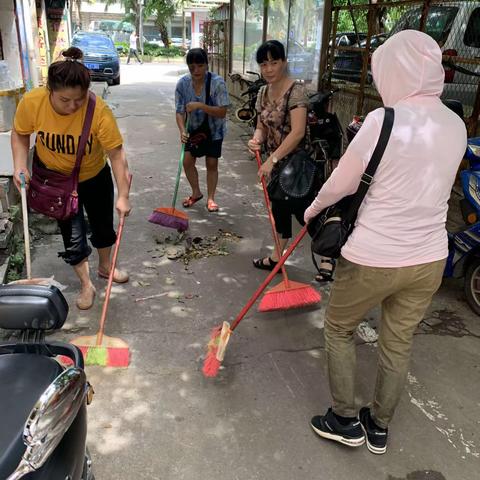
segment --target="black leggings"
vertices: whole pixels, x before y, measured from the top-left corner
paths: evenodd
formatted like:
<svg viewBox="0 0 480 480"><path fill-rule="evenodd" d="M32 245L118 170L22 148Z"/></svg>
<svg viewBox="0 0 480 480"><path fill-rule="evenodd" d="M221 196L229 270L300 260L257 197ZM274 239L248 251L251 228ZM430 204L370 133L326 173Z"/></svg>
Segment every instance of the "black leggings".
<svg viewBox="0 0 480 480"><path fill-rule="evenodd" d="M106 164L99 174L93 178L80 183L78 187L79 203L78 213L70 219L58 222L62 235L65 251L58 254L68 264L73 266L80 263L91 254L92 250L87 241L87 226L84 215L84 208L87 215L91 232L90 241L94 248L102 248L111 247L116 241L116 234L113 227L113 213L114 191L110 166Z"/></svg>
<svg viewBox="0 0 480 480"><path fill-rule="evenodd" d="M292 215L294 215L302 227L305 224L304 217L305 210L309 207L315 197L313 196L307 198L303 199L275 200L271 201L272 212L275 222L276 231L280 235L282 239L290 239L292 236Z"/></svg>

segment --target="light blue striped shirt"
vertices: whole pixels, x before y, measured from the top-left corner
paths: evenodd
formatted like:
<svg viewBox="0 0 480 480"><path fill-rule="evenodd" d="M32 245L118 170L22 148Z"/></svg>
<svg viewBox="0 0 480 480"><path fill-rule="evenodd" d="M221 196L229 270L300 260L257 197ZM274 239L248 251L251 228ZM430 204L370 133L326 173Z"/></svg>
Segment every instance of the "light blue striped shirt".
<svg viewBox="0 0 480 480"><path fill-rule="evenodd" d="M191 102L199 102L206 103L206 90L207 74L205 78L205 84L200 96L197 96L193 87L191 75L187 74L178 80L176 88L175 95L176 113L185 113L187 104ZM228 107L230 103L226 85L224 79L215 73L211 73L210 98L210 106L215 106ZM226 118L217 118L210 115L208 118L212 140L220 140L224 138L227 132L226 123ZM204 120L205 112L202 110L195 110L190 114L189 127L189 132L191 132L200 126Z"/></svg>

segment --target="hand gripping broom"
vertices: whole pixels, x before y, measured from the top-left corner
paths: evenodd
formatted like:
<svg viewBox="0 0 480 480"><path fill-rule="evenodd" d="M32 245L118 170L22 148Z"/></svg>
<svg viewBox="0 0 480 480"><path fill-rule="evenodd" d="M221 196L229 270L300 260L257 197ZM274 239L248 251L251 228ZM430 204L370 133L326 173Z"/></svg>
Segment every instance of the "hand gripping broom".
<svg viewBox="0 0 480 480"><path fill-rule="evenodd" d="M232 333L268 285L284 264L287 259L303 238L307 232L307 226L304 226L302 229L264 281L251 297L231 325L225 321L222 325L217 327L212 331L211 338L207 346L207 352L202 369L203 373L206 377L215 377L218 373L221 363L224 358L228 342Z"/></svg>
<svg viewBox="0 0 480 480"><path fill-rule="evenodd" d="M99 329L96 335L78 337L70 342L80 348L84 357L86 365L95 365L115 367L128 367L130 359L130 352L128 344L119 338L111 337L104 335L105 326L115 270L119 249L124 227L125 217L121 215L117 231L117 237L112 258L111 265L100 322ZM130 174L129 182L129 186L131 185L132 177Z"/></svg>
<svg viewBox="0 0 480 480"><path fill-rule="evenodd" d="M282 282L266 292L259 305L259 311L264 312L269 311L293 309L313 305L321 301L321 296L314 288L306 284L290 281L287 276L285 266L282 266L282 272L283 278ZM273 237L278 257L281 257L280 245L271 208L264 176L262 176L261 181L266 205L272 230ZM262 164L259 150L255 152L258 166L260 168Z"/></svg>
<svg viewBox="0 0 480 480"><path fill-rule="evenodd" d="M175 208L176 204L180 180L183 167L186 143L182 143L181 153L178 165L175 188L171 207L160 207L154 210L148 219L149 222L169 228L173 228L180 232L186 231L188 228L188 215L183 212L178 210ZM186 129L188 132L188 125L189 121L187 117Z"/></svg>

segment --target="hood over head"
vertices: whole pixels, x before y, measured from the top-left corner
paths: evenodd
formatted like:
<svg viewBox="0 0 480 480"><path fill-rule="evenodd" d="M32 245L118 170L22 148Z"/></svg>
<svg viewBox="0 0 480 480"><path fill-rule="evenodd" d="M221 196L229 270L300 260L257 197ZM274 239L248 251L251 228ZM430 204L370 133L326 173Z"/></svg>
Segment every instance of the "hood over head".
<svg viewBox="0 0 480 480"><path fill-rule="evenodd" d="M436 41L425 33L414 30L405 30L393 35L372 54L372 73L375 84L381 96L385 106L392 106L401 100L418 96L435 96L439 97L442 93L444 84L444 70L442 66L442 53Z"/></svg>

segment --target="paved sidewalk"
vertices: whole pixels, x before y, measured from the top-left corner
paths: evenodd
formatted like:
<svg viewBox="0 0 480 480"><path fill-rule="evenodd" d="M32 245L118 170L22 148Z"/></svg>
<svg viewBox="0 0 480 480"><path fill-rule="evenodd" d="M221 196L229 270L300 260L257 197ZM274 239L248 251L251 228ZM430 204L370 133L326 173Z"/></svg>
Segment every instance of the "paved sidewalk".
<svg viewBox="0 0 480 480"><path fill-rule="evenodd" d="M202 200L189 211L191 237L222 237L221 230L232 234L219 249L228 254L190 260L187 266L182 260L169 260L162 241L168 232L145 221L153 208L170 204L179 153L178 132L174 122L173 95L179 65L122 66L122 86L112 88L108 100L114 107L124 138L134 179L132 193L133 212L127 221L119 263L132 274L129 284L114 287L106 333L126 340L132 349L132 365L124 371L90 366L86 371L97 395L89 409L89 441L97 480L159 479L164 480L319 480L349 479L360 480L462 480L480 478L480 400L480 320L465 305L460 283L453 281L445 282L416 338L408 385L392 424L388 454L374 457L366 448L351 449L321 440L310 429L309 418L324 411L330 402L324 359L323 318L329 288L321 289L325 299L318 308L280 313L259 314L253 309L232 336L222 371L216 380L204 379L201 373L202 358L211 328L235 316L265 275L251 267L251 258L269 252L270 230L257 181L255 164L246 154L242 128L230 122L220 173L218 200L221 210L217 215L208 213ZM67 326L56 336L65 339L94 333L102 310L99 297L91 311L81 313L73 305L78 285L70 269L56 255L63 249L59 236L53 235L38 240L33 256L34 276L52 275L68 287L65 293L72 308ZM376 346L358 339L358 404L369 401L375 378ZM287 266L292 279L309 283L314 279L307 240L302 243ZM94 277L99 293L107 283ZM182 178L181 196L190 194ZM374 327L379 314L375 310L371 316ZM199 174L205 186L204 167ZM97 269L92 255L91 270ZM165 292L165 296L144 299Z"/></svg>

